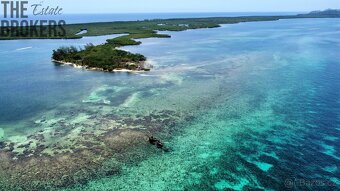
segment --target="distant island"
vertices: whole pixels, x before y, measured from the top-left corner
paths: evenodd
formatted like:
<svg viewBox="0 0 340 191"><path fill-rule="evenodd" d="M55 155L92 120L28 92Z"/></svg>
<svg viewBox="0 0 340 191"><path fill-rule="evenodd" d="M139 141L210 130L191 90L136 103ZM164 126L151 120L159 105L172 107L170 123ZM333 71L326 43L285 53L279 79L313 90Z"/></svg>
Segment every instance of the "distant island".
<svg viewBox="0 0 340 191"><path fill-rule="evenodd" d="M297 16L304 18L339 18L340 16L340 9L326 9L328 10L320 11L313 11L307 14L300 14Z"/></svg>
<svg viewBox="0 0 340 191"><path fill-rule="evenodd" d="M157 19L138 21L125 21L103 22L92 23L68 24L64 26L65 32L64 36L40 36L34 33L30 34L33 36L25 36L21 33L14 33L10 36L0 33L0 40L27 39L74 39L81 38L85 36L98 36L116 34L130 34L118 40L125 40L128 38L135 39L153 37L168 37L157 34L156 31L181 31L190 29L211 28L220 27L221 24L233 24L243 22L269 21L273 21L281 19L315 18L340 18L340 10L336 9L329 9L322 11L314 11L305 14L274 16L250 16L228 17L217 17L197 18ZM19 29L16 27L2 27L2 30L9 31ZM129 42L133 44L136 42ZM24 27L22 30L26 30ZM30 31L30 28L26 29Z"/></svg>
<svg viewBox="0 0 340 191"><path fill-rule="evenodd" d="M0 35L0 40L52 38L67 39L81 38L85 36L98 36L116 34L128 34L116 38L110 39L104 44L98 46L88 45L82 49L78 49L74 47L62 47L53 51L52 59L56 62L61 63L67 63L79 66L106 71L111 71L125 69L132 70L147 71L151 69L144 66L146 60L145 56L138 54L133 54L116 48L129 45L138 45L142 43L135 39L156 37L157 38L170 38L170 35L158 34L157 31L182 31L190 29L211 28L220 27L221 24L234 24L244 22L273 21L283 19L316 18L340 18L340 10L329 9L322 11L315 11L305 14L278 16L252 16L230 17L189 18L177 19L158 19L138 21L125 21L107 22L95 23L73 24L65 25L66 36L41 37L37 36L27 37L20 36L20 32L17 36L5 37Z"/></svg>

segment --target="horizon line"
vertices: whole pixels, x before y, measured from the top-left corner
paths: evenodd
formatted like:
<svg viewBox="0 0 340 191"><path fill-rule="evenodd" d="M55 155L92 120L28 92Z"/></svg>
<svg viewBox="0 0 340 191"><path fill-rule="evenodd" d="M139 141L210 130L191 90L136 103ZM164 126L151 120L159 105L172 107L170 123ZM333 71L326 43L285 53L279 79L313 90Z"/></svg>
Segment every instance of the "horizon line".
<svg viewBox="0 0 340 191"><path fill-rule="evenodd" d="M193 12L101 12L79 13L63 13L60 15L49 15L53 17L56 16L68 15L75 14L84 14L82 15L91 14L182 14L201 13L239 13L308 13L312 11L276 11L278 12L272 11L243 11L237 12L239 11L222 12L218 11L219 12L209 12L211 11L203 12L195 12L191 11ZM3 13L0 13L0 16L3 16ZM29 14L29 16L32 16L34 14ZM43 15L35 15L38 16L45 16ZM317 11L319 10L314 10Z"/></svg>

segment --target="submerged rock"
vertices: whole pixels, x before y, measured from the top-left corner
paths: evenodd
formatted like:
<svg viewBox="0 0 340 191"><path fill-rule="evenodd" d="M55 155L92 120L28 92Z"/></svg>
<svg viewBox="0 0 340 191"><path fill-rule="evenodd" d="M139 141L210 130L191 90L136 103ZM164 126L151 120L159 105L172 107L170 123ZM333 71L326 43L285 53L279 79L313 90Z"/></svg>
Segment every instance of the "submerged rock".
<svg viewBox="0 0 340 191"><path fill-rule="evenodd" d="M6 143L2 141L0 141L0 149L2 149L6 147Z"/></svg>
<svg viewBox="0 0 340 191"><path fill-rule="evenodd" d="M164 144L158 139L152 136L148 138L150 139L149 140L150 144L155 145L158 147L156 148L162 149L164 146Z"/></svg>
<svg viewBox="0 0 340 191"><path fill-rule="evenodd" d="M5 134L3 129L1 127L0 130L0 139L4 137L4 133Z"/></svg>

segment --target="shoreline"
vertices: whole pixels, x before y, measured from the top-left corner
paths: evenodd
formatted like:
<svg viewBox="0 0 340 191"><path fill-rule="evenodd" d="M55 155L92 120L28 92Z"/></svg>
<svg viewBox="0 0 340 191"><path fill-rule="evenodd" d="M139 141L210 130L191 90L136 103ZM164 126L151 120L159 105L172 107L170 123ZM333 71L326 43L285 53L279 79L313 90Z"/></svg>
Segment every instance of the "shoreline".
<svg viewBox="0 0 340 191"><path fill-rule="evenodd" d="M101 68L90 68L92 67L78 65L74 63L61 61L56 60L52 59L51 61L57 64L64 65L68 65L73 67L76 68L92 71L111 72L109 73L118 72L122 72L135 73L139 73L150 72L145 70L144 69L140 70L133 70L122 68L124 69L115 69L111 71L105 70ZM144 66L144 63L143 64Z"/></svg>

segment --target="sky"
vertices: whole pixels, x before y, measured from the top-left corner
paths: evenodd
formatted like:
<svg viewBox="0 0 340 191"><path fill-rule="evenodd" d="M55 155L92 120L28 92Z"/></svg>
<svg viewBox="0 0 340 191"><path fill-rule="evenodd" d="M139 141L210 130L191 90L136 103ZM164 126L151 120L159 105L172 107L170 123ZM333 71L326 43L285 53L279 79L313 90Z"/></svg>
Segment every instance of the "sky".
<svg viewBox="0 0 340 191"><path fill-rule="evenodd" d="M308 12L314 10L323 10L329 8L340 9L340 0L96 0L98 1L90 0L28 0L30 5L36 3L43 2L44 7L48 6L53 7L58 5L63 8L63 13L68 14L75 13L150 13L173 12Z"/></svg>

